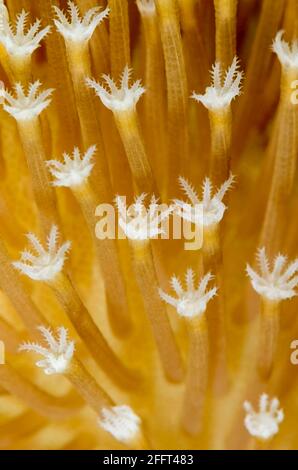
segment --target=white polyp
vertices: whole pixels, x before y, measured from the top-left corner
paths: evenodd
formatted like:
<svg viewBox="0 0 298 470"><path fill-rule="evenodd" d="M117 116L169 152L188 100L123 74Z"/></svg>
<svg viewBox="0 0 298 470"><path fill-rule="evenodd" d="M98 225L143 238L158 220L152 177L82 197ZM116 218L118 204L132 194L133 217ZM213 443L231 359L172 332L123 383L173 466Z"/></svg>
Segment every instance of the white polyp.
<svg viewBox="0 0 298 470"><path fill-rule="evenodd" d="M101 416L99 420L99 424L104 430L108 432L117 440L125 444L128 444L137 437L140 431L141 419L133 411L130 407L126 405L116 406L108 408L103 408L101 411Z"/></svg>
<svg viewBox="0 0 298 470"><path fill-rule="evenodd" d="M116 83L109 75L103 75L104 83L100 84L90 78L86 78L86 83L88 87L93 88L98 96L106 107L114 112L125 111L135 108L136 104L145 91L145 88L141 86L141 82L139 79L130 86L129 84L130 80L131 70L127 65L123 72L119 85L118 87Z"/></svg>
<svg viewBox="0 0 298 470"><path fill-rule="evenodd" d="M5 6L1 4L0 15L0 42L4 47L9 55L20 57L24 57L29 56L39 47L41 42L49 32L51 28L50 25L41 30L41 22L38 18L34 23L29 26L27 25L28 13L23 10L17 17L15 24L10 23L8 12Z"/></svg>
<svg viewBox="0 0 298 470"><path fill-rule="evenodd" d="M273 52L277 55L280 62L284 67L298 69L298 40L295 40L290 44L282 39L284 32L285 31L281 30L277 33L273 42L272 47Z"/></svg>
<svg viewBox="0 0 298 470"><path fill-rule="evenodd" d="M225 194L231 187L235 176L231 175L212 196L213 190L211 181L208 177L204 180L202 192L202 198L200 198L192 185L183 177L179 177L180 186L189 200L189 202L185 202L180 200L174 200L177 212L182 218L200 227L209 227L218 224L222 219L226 209L226 207L222 200Z"/></svg>
<svg viewBox="0 0 298 470"><path fill-rule="evenodd" d="M78 7L73 1L68 1L68 10L66 14L59 8L57 6L53 6L56 16L54 20L55 25L60 34L64 37L65 40L74 43L85 43L90 40L96 28L109 14L109 7L102 11L101 7L95 7L88 10L83 17L81 14Z"/></svg>
<svg viewBox="0 0 298 470"><path fill-rule="evenodd" d="M82 157L79 150L76 146L71 157L67 152L63 154L64 161L63 163L56 160L51 160L47 161L47 165L51 174L55 178L53 182L53 186L74 187L79 186L85 182L90 175L94 165L92 159L96 150L96 146L91 146Z"/></svg>
<svg viewBox="0 0 298 470"><path fill-rule="evenodd" d="M51 230L47 240L47 247L43 246L35 235L30 233L27 236L30 243L36 254L34 254L27 250L22 252L20 261L12 263L14 267L20 271L23 274L34 280L41 281L50 281L54 279L57 274L61 272L66 258L66 255L70 248L71 244L69 241L59 247L57 246L58 232L58 228L54 225Z"/></svg>
<svg viewBox="0 0 298 470"><path fill-rule="evenodd" d="M177 297L173 297L164 292L162 289L159 289L160 296L165 302L174 307L179 315L183 317L193 317L202 315L206 310L208 302L217 294L217 288L215 287L207 291L207 287L210 281L213 277L209 271L199 282L196 288L194 284L194 273L192 269L188 269L185 278L186 289L183 288L179 279L175 275L171 279L171 285Z"/></svg>
<svg viewBox="0 0 298 470"><path fill-rule="evenodd" d="M260 398L259 407L259 411L255 411L250 403L246 401L244 403L244 407L246 414L244 421L245 426L250 435L257 438L261 440L267 440L271 438L278 433L279 429L279 424L284 420L284 414L282 409L279 409L279 401L276 397L270 401L268 395L262 394Z"/></svg>
<svg viewBox="0 0 298 470"><path fill-rule="evenodd" d="M38 80L33 83L29 84L27 95L25 92L23 86L19 83L15 84L15 96L3 87L0 90L0 97L3 101L2 102L4 110L12 116L18 121L28 121L40 115L43 110L47 108L51 101L51 95L54 90L52 89L48 89L38 94L41 84Z"/></svg>
<svg viewBox="0 0 298 470"><path fill-rule="evenodd" d="M143 194L136 198L134 204L127 208L125 198L118 195L115 200L118 211L118 222L126 237L131 240L142 241L153 239L165 233L161 223L166 220L172 211L172 207L168 207L163 210L162 206L159 206L154 195L151 198L150 203L147 208L144 203L147 194Z"/></svg>
<svg viewBox="0 0 298 470"><path fill-rule="evenodd" d="M19 351L34 352L44 357L45 358L36 362L37 367L43 368L45 374L49 375L56 374L62 374L66 372L73 356L75 347L74 341L68 341L68 330L63 327L56 328L56 338L50 328L40 326L38 328L48 346L43 346L37 343L32 343L30 342L24 343L19 347Z"/></svg>
<svg viewBox="0 0 298 470"><path fill-rule="evenodd" d="M241 93L241 83L243 76L243 72L238 71L239 66L237 57L234 57L233 61L229 69L226 72L223 80L222 73L221 64L218 62L213 65L211 73L212 78L212 82L211 86L207 87L204 95L196 94L194 91L191 97L197 101L202 103L204 106L210 110L218 110L223 109L230 105L231 101Z"/></svg>
<svg viewBox="0 0 298 470"><path fill-rule="evenodd" d="M260 274L253 270L250 265L247 264L246 270L252 285L256 292L265 298L270 301L279 301L291 298L297 295L295 288L298 283L298 275L295 276L298 270L298 258L291 263L287 263L287 257L280 254L276 256L271 269L270 268L265 248L263 247L258 250L257 254L257 258L260 271Z"/></svg>

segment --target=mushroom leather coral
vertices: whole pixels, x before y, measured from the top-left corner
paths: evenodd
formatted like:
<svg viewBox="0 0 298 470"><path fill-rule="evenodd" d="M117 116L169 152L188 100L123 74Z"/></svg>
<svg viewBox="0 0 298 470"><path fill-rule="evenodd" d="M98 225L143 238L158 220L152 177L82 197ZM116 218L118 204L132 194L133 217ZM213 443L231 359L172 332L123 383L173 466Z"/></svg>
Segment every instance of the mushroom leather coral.
<svg viewBox="0 0 298 470"><path fill-rule="evenodd" d="M298 371L290 360L298 333L297 220L298 90L297 1L291 0L24 0L0 0L0 352L0 419L0 449L64 450L69 449L297 449ZM199 231L203 242L192 250L191 240ZM104 222L110 213L114 231ZM103 239L103 231L116 239Z"/></svg>

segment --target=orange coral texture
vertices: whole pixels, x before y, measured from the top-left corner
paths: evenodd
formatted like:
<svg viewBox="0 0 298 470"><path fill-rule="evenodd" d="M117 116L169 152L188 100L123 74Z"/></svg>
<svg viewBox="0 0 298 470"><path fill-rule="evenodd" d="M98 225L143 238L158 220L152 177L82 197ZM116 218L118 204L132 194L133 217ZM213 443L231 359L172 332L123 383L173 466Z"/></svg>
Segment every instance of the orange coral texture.
<svg viewBox="0 0 298 470"><path fill-rule="evenodd" d="M281 252L293 263L297 254L297 97L295 91L298 74L297 23L297 0L76 0L76 3L56 0L9 0L0 2L0 77L2 81L0 115L0 339L5 347L5 363L0 366L0 449L297 449L298 441L296 427L298 370L290 361L292 341L298 336L296 283L294 263L288 280L281 278L288 266L284 258L274 258ZM116 195L126 196L129 204L141 193L154 194L165 204L180 200L194 204L194 190L203 206L203 219L192 221L192 227L203 231L203 247L186 251L183 239L99 240L95 234L97 204L114 202ZM49 247L72 241L63 266L52 266L38 280L12 265L28 242L24 235L34 232L44 246L53 224L59 227L60 241L53 232ZM34 364L42 359L37 350L26 353L24 343L35 342L47 347L38 327L67 328L70 341L75 341L75 354L49 374ZM55 165L46 163L49 159L63 162L62 153L72 154L77 146L82 158L93 145L89 157L92 164L78 184L53 185ZM269 435L255 434L245 421L244 401L249 401L257 412L260 394L279 399L283 417L258 416ZM22 83L24 93L38 79L41 84L38 94L53 88L49 103L32 111L32 102L12 103L8 91L15 97L15 83ZM112 433L102 425L104 410L127 404L140 419L132 429L120 419ZM109 75L120 88L120 79L126 91L112 94L111 103L98 84L104 83L103 74ZM38 17L41 21L39 30L52 26L37 38L38 27L26 43L23 35ZM204 280L199 294L185 293L186 283L191 291L193 282ZM89 22L78 24L93 7L101 7L89 13ZM124 70L131 67L128 85ZM25 19L19 16L23 8L29 16ZM175 215L184 204L176 202ZM172 302L179 297L185 303ZM270 434L274 422L278 428ZM230 178L225 188L216 192ZM275 273L270 274L275 259ZM19 31L13 29L17 19Z"/></svg>

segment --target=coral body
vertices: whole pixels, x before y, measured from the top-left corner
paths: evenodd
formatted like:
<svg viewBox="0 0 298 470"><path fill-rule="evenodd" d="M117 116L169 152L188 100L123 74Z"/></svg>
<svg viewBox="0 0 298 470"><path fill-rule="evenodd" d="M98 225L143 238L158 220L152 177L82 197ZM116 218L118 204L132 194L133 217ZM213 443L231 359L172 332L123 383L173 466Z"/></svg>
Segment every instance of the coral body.
<svg viewBox="0 0 298 470"><path fill-rule="evenodd" d="M298 327L297 310L298 263L297 259L298 51L296 0L8 0L0 1L0 449L155 449L298 449L296 350ZM22 250L26 233L28 248Z"/></svg>

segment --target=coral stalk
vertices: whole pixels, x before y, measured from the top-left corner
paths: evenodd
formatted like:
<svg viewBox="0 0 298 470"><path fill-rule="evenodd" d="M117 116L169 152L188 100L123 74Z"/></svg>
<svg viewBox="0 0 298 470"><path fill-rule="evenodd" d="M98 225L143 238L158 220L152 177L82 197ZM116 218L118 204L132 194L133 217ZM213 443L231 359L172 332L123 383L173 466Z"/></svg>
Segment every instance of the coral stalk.
<svg viewBox="0 0 298 470"><path fill-rule="evenodd" d="M85 85L85 77L90 75L91 68L88 44L79 43L75 43L65 41L66 45L67 58L70 72L73 84L76 102L80 123L83 143L85 147L87 147L95 143L100 147L101 153L104 151L102 137L98 118L91 93Z"/></svg>
<svg viewBox="0 0 298 470"><path fill-rule="evenodd" d="M108 30L104 22L100 27L95 30L92 38L90 42L90 48L92 57L92 61L96 74L98 75L103 72L108 73L110 70L110 54L109 37ZM77 3L80 8L82 12L90 10L90 9L98 6L97 0L78 0Z"/></svg>
<svg viewBox="0 0 298 470"><path fill-rule="evenodd" d="M282 65L281 92L277 121L275 153L274 167L269 196L266 209L260 240L261 245L266 244L269 250L272 252L278 249L283 238L286 226L287 214L287 209L293 189L296 166L296 159L298 148L298 134L296 126L298 113L297 109L297 105L293 99L293 85L298 79L298 63L295 42L291 46L282 39L282 31L277 34L273 45L273 49L277 54Z"/></svg>
<svg viewBox="0 0 298 470"><path fill-rule="evenodd" d="M113 401L105 391L97 384L95 380L83 365L77 357L73 357L69 367L65 373L65 377L68 378L82 397L90 406L96 413L105 406L109 406L113 405Z"/></svg>
<svg viewBox="0 0 298 470"><path fill-rule="evenodd" d="M44 319L41 313L35 305L26 291L12 265L2 241L0 241L0 285L1 289L8 297L15 309L21 317L24 324L29 330L33 330L38 325L44 323Z"/></svg>
<svg viewBox="0 0 298 470"><path fill-rule="evenodd" d="M66 396L58 398L50 395L46 392L39 388L26 378L25 378L20 374L8 363L0 367L0 385L14 395L15 395L28 404L28 406L39 412L42 415L51 418L62 419L77 412L82 403L77 401L77 399L72 392Z"/></svg>
<svg viewBox="0 0 298 470"><path fill-rule="evenodd" d="M22 343L19 348L19 351L33 352L43 357L34 364L43 370L46 375L61 374L65 375L72 383L85 400L96 412L104 406L113 404L113 402L104 390L98 386L94 379L79 360L74 356L75 344L74 340L69 340L69 336L67 328L61 326L57 328L55 334L50 327L39 326L38 329L43 338L43 344L28 342Z"/></svg>
<svg viewBox="0 0 298 470"><path fill-rule="evenodd" d="M165 83L165 76L162 46L160 37L157 13L155 5L153 0L139 0L137 4L141 15L143 32L145 37L145 52L146 56L145 71L145 81L147 89L144 99L145 103L144 119L145 121L145 134L146 146L158 185L162 190L165 189L165 169L167 164L166 143L165 135L166 129L165 99L164 95Z"/></svg>
<svg viewBox="0 0 298 470"><path fill-rule="evenodd" d="M235 124L235 136L238 136L234 143L233 154L233 161L237 161L250 133L254 116L254 105L263 91L263 85L267 80L268 75L271 70L271 61L268 52L273 37L280 25L286 4L286 0L276 0L273 2L270 0L263 0L261 3L261 10L258 22L251 53L249 57L246 74L246 78L244 86L243 95L239 102L239 106L236 111Z"/></svg>
<svg viewBox="0 0 298 470"><path fill-rule="evenodd" d="M185 64L177 11L178 6L176 0L156 0L156 7L158 12L161 38L165 62L167 87L168 107L168 150L171 172L170 179L175 179L178 175L179 171L186 171L189 156L188 151L187 115L188 103L188 91Z"/></svg>
<svg viewBox="0 0 298 470"><path fill-rule="evenodd" d="M123 386L130 386L135 383L136 378L121 362L113 352L85 306L76 291L69 277L62 272L67 252L70 247L70 242L65 243L59 247L57 243L58 233L57 227L53 226L47 239L47 243L46 248L42 245L36 236L28 233L27 237L36 254L34 254L27 250L22 252L20 261L12 263L21 273L38 282L45 282L53 291L57 299L70 319L81 338L86 341L86 344L98 365L107 372L115 381Z"/></svg>
<svg viewBox="0 0 298 470"><path fill-rule="evenodd" d="M260 326L260 341L259 346L258 367L261 375L264 379L268 379L272 370L274 359L277 349L279 330L279 324L280 306L279 302L270 301L266 299L261 299Z"/></svg>
<svg viewBox="0 0 298 470"><path fill-rule="evenodd" d="M108 8L102 11L95 7L91 9L81 19L76 5L69 1L69 10L68 18L60 9L55 8L57 18L55 22L57 28L64 37L69 67L73 83L84 146L90 150L95 147L89 147L96 143L100 156L97 160L92 176L93 183L71 184L72 190L81 208L89 228L96 247L101 269L104 279L109 307L110 321L113 328L117 334L126 332L129 328L125 288L121 273L116 244L114 240L103 240L99 242L95 236L95 210L99 202L108 203L112 198L112 189L107 159L106 159L99 120L91 94L91 90L86 86L85 79L91 72L91 67L89 51L89 42L95 28L109 13Z"/></svg>
<svg viewBox="0 0 298 470"><path fill-rule="evenodd" d="M95 146L91 146L82 157L79 150L75 147L72 157L64 152L64 163L54 160L47 161L47 164L51 173L55 178L53 183L55 186L70 187L79 204L93 239L97 254L101 271L104 279L108 306L109 319L114 332L121 335L127 333L131 326L128 312L128 308L124 280L122 275L119 256L117 250L117 242L112 238L97 238L96 233L96 222L95 215L98 202L97 194L103 195L105 191L100 187L99 182L96 194L88 179L94 166L93 159L96 148Z"/></svg>
<svg viewBox="0 0 298 470"><path fill-rule="evenodd" d="M48 36L46 42L46 51L48 67L51 71L51 83L55 89L56 100L52 108L54 111L51 117L51 126L54 126L55 130L52 134L53 142L53 147L59 153L73 144L77 138L77 132L78 120L75 101L71 79L69 71L64 42L62 38L54 26L52 27L51 32ZM36 0L37 5L42 17L47 20L53 16L53 4L57 5L59 1L45 0ZM64 125L56 127L56 117Z"/></svg>
<svg viewBox="0 0 298 470"><path fill-rule="evenodd" d="M205 400L208 379L209 357L209 346L208 329L205 314L208 302L216 295L217 287L207 290L208 283L213 278L210 272L205 275L200 281L197 288L195 285L195 277L192 269L188 269L185 276L186 289L183 288L179 279L174 275L171 280L172 287L176 294L177 298L171 296L161 290L159 292L162 299L167 303L175 307L177 312L186 322L189 332L189 339L190 343L189 352L189 363L186 382L184 405L182 417L182 423L185 430L191 434L196 434L201 428L203 413L203 407Z"/></svg>
<svg viewBox="0 0 298 470"><path fill-rule="evenodd" d="M97 199L95 194L89 183L86 182L78 187L71 188L74 194L79 203L92 235L105 285L109 319L114 332L121 336L129 332L132 326L130 317L125 285L120 263L116 240L108 238L100 239L96 238L96 227L95 212L97 205Z"/></svg>
<svg viewBox="0 0 298 470"><path fill-rule="evenodd" d="M39 214L40 223L44 233L48 232L50 227L53 223L57 223L59 217L56 205L56 196L53 188L50 183L50 179L45 166L45 151L43 143L41 125L39 120L39 116L42 112L50 103L53 90L49 89L39 93L38 92L41 82L37 81L29 85L27 95L19 82L15 86L15 98L10 92L4 89L0 91L3 98L3 107L5 111L15 118L23 148L31 176L32 186Z"/></svg>
<svg viewBox="0 0 298 470"><path fill-rule="evenodd" d="M14 80L19 81L27 82L30 81L32 72L31 71L31 57L27 56L23 57L19 57L9 56L10 67L12 72L12 76Z"/></svg>
<svg viewBox="0 0 298 470"><path fill-rule="evenodd" d="M215 299L214 303L210 306L210 310L208 318L210 341L212 346L211 357L211 382L214 387L214 393L225 392L227 388L229 379L228 375L227 350L227 318L225 294L225 286L224 277L220 227L218 224L209 228L204 228L203 235L202 258L204 271L211 271L215 273L216 281L221 293L221 295Z"/></svg>
<svg viewBox="0 0 298 470"><path fill-rule="evenodd" d="M105 371L112 380L122 387L127 387L136 386L138 379L135 374L125 367L112 350L80 299L68 277L61 273L53 280L48 282L57 297L81 338L83 339L90 352L101 369Z"/></svg>
<svg viewBox="0 0 298 470"><path fill-rule="evenodd" d="M72 80L79 119L83 144L87 148L96 143L100 155L94 172L97 180L96 183L100 189L99 197L105 202L111 199L112 191L107 159L105 153L104 145L98 113L95 107L91 92L86 86L85 80L91 73L91 65L89 47L90 40L96 26L100 24L109 13L108 9L101 11L96 7L88 11L82 19L79 15L79 11L73 2L68 2L70 10L67 17L59 8L55 7L56 17L55 23L57 28L64 38L69 69Z"/></svg>
<svg viewBox="0 0 298 470"><path fill-rule="evenodd" d="M136 112L133 110L127 110L127 111L114 114L116 124L124 146L128 160L138 191L153 192L157 192L152 171L145 148L143 138L141 134L140 126Z"/></svg>
<svg viewBox="0 0 298 470"><path fill-rule="evenodd" d="M218 184L223 180L227 178L230 170L230 154L231 140L232 124L231 103L234 98L240 94L240 87L243 74L238 69L238 62L237 57L234 57L231 66L227 69L223 81L222 70L222 66L220 62L216 62L213 66L211 73L212 78L212 82L211 86L207 87L204 95L200 95L193 93L192 98L201 103L209 110L209 116L211 132L211 150L209 172L214 182Z"/></svg>
<svg viewBox="0 0 298 470"><path fill-rule="evenodd" d="M50 183L50 179L46 169L45 163L46 159L42 139L40 125L37 119L33 119L29 121L18 122L18 126L19 132L31 177L32 185L40 220L44 233L48 233L50 225L58 222L59 217L57 211L55 192Z"/></svg>
<svg viewBox="0 0 298 470"><path fill-rule="evenodd" d="M138 118L136 110L136 104L145 91L139 79L130 86L130 80L131 70L126 66L123 71L119 86L115 82L110 76L106 75L103 76L105 83L100 84L93 80L87 78L86 82L89 87L94 89L96 93L104 105L113 112L114 118L124 146L131 171L139 192L145 191L150 192L155 190L155 183L148 157L146 152Z"/></svg>
<svg viewBox="0 0 298 470"><path fill-rule="evenodd" d="M226 68L231 63L236 51L236 22L237 4L237 0L214 0L216 27L216 61L221 63Z"/></svg>
<svg viewBox="0 0 298 470"><path fill-rule="evenodd" d="M182 36L187 72L187 76L190 89L192 89L196 86L203 86L208 71L207 58L207 52L204 46L203 35L203 31L198 26L197 11L199 7L197 0L178 0L181 18Z"/></svg>
<svg viewBox="0 0 298 470"><path fill-rule="evenodd" d="M230 107L223 110L209 112L209 116L211 133L211 158L209 170L210 176L216 184L228 177L230 166L231 131L232 116Z"/></svg>
<svg viewBox="0 0 298 470"><path fill-rule="evenodd" d="M208 327L205 315L199 317L187 318L186 320L189 338L189 349L188 372L186 381L185 392L182 416L182 425L185 430L191 434L197 434L202 428L202 423L205 399L208 382L209 358L209 350Z"/></svg>
<svg viewBox="0 0 298 470"><path fill-rule="evenodd" d="M181 358L171 327L166 310L158 294L158 289L157 276L153 260L151 248L148 243L140 242L136 241L131 243L134 268L138 285L142 296L146 312L150 321L154 337L166 377L171 381L176 382L180 382L183 377L183 367Z"/></svg>
<svg viewBox="0 0 298 470"><path fill-rule="evenodd" d="M130 65L130 44L129 29L128 6L127 0L108 0L108 4L111 12L110 15L110 46L111 68L112 76L119 76L126 65Z"/></svg>
<svg viewBox="0 0 298 470"><path fill-rule="evenodd" d="M167 220L169 213L173 210L168 208L164 210L158 207L156 198L152 196L148 209L144 204L145 195L144 193L136 199L134 204L128 208L122 197L118 196L116 200L119 216L119 225L125 235L129 240L131 248L134 268L138 285L142 295L145 309L150 323L165 375L171 381L178 382L182 380L183 374L183 368L181 359L166 311L158 294L158 279L154 263L150 240L163 233L162 222Z"/></svg>
<svg viewBox="0 0 298 470"><path fill-rule="evenodd" d="M206 178L203 184L202 198L199 197L195 189L188 181L181 177L179 178L180 186L190 201L190 205L180 200L175 200L178 212L182 218L195 224L202 232L202 256L204 271L211 271L215 273L217 279L217 283L221 290L222 294L213 307L208 319L212 349L212 356L215 366L215 377L222 383L227 382L226 345L226 317L223 292L224 292L221 239L220 226L226 207L222 200L225 194L231 186L235 178L231 175L220 187L213 195L213 186L210 179Z"/></svg>
<svg viewBox="0 0 298 470"><path fill-rule="evenodd" d="M260 275L256 272L247 264L247 273L250 278L253 288L261 297L262 306L261 310L260 327L260 340L259 367L262 376L267 379L271 373L276 352L279 332L279 320L280 302L283 300L293 298L296 294L295 288L298 283L298 276L295 274L298 270L298 261L297 259L286 265L287 258L280 254L275 257L271 270L265 249L264 247L257 252L257 259L260 271Z"/></svg>

